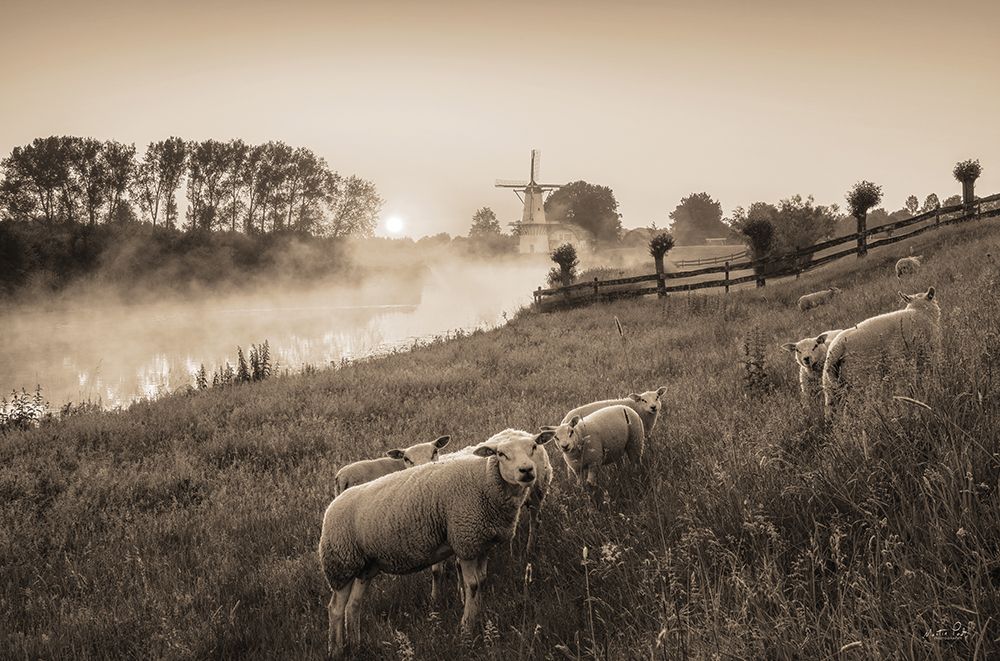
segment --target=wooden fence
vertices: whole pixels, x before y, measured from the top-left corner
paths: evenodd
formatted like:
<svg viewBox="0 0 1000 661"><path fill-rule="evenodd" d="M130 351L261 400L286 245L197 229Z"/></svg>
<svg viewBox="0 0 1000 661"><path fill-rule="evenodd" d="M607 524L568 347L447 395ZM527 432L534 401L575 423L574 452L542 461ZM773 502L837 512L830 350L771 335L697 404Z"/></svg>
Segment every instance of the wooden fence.
<svg viewBox="0 0 1000 661"><path fill-rule="evenodd" d="M680 267L698 266L708 264L716 264L743 258L748 256L749 252L745 249L728 255L686 260L681 260L674 262L675 266Z"/></svg>
<svg viewBox="0 0 1000 661"><path fill-rule="evenodd" d="M970 204L959 204L922 213L907 219L867 229L863 232L839 237L818 243L796 252L754 260L732 262L695 269L668 273L643 275L625 278L578 283L570 286L545 289L540 287L533 293L535 304L574 304L654 294L664 296L669 293L721 287L728 293L731 287L755 281L757 287L765 286L766 278L796 275L847 256L861 253L917 236L933 229L976 219L1000 216L1000 193L976 200ZM668 285L666 282L720 274L721 278ZM854 245L814 258L814 254L849 243ZM906 233L896 233L901 230L921 223L927 223ZM648 282L656 282L654 286L634 287ZM748 275L733 276L740 271L750 271ZM869 242L867 238L882 235L886 236Z"/></svg>

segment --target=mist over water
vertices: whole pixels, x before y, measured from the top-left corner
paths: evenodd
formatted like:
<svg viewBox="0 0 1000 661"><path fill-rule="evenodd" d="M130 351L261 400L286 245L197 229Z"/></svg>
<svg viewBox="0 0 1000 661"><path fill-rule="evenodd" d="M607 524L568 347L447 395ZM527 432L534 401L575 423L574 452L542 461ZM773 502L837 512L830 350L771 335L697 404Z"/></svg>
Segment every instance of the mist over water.
<svg viewBox="0 0 1000 661"><path fill-rule="evenodd" d="M415 341L451 331L493 327L531 301L531 291L543 281L548 265L543 261L510 260L485 262L450 259L431 263L417 281L387 273L350 289L328 282L225 294L204 293L186 300L171 299L156 303L125 304L110 296L87 295L86 300L25 305L0 313L0 326L4 340L0 345L0 393L8 395L12 389L41 387L44 397L54 409L68 402L93 401L110 408L193 385L195 373L203 363L210 374L228 361L235 367L237 345L247 353L251 344L269 342L272 362L282 371L298 372L307 365L320 368L398 348L411 347Z"/></svg>

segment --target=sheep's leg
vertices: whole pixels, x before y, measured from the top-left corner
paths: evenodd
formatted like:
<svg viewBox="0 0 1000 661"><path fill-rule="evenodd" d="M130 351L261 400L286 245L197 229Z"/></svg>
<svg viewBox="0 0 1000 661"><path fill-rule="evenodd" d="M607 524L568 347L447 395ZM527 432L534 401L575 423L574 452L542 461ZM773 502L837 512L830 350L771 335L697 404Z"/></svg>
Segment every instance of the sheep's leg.
<svg viewBox="0 0 1000 661"><path fill-rule="evenodd" d="M537 506L528 506L528 534L526 548L526 554L530 556L534 551L537 541L536 537L539 515L539 510Z"/></svg>
<svg viewBox="0 0 1000 661"><path fill-rule="evenodd" d="M360 623L360 616L361 602L365 592L372 578L371 576L362 576L355 579L346 604L345 618L346 622L348 643L355 648L360 645L361 638Z"/></svg>
<svg viewBox="0 0 1000 661"><path fill-rule="evenodd" d="M464 584L465 602L461 625L462 635L471 636L473 632L473 626L478 620L480 609L480 592L486 573L486 559L484 558L459 559Z"/></svg>
<svg viewBox="0 0 1000 661"><path fill-rule="evenodd" d="M339 589L335 589L328 605L329 628L328 637L328 653L333 658L339 658L343 654L344 648L345 611L353 586L353 581L349 581L346 585Z"/></svg>
<svg viewBox="0 0 1000 661"><path fill-rule="evenodd" d="M432 584L431 601L433 604L437 604L443 593L443 585L445 570L444 562L438 562L431 566L432 578Z"/></svg>

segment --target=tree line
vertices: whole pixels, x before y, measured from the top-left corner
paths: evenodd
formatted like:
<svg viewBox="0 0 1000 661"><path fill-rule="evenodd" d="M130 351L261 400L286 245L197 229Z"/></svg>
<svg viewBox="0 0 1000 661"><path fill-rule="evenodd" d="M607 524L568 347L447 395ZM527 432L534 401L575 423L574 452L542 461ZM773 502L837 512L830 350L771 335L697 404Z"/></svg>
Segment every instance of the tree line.
<svg viewBox="0 0 1000 661"><path fill-rule="evenodd" d="M252 146L239 139L188 141L175 137L149 143L141 157L133 144L69 136L49 136L15 148L0 164L0 219L91 224L143 222L158 226L261 234L288 231L321 237L371 236L383 202L373 183L356 176L343 176L330 169L326 161L306 147L292 147L278 140ZM179 217L178 193L183 186L187 203L183 223Z"/></svg>

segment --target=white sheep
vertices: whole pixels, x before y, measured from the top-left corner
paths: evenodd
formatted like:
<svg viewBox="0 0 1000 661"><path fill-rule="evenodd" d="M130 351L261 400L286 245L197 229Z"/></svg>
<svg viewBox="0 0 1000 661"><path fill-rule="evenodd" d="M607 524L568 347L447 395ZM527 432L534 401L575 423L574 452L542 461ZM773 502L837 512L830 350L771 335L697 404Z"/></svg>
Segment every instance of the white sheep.
<svg viewBox="0 0 1000 661"><path fill-rule="evenodd" d="M798 306L801 311L806 311L815 307L828 303L833 297L842 291L836 287L832 287L817 292L809 293L798 298Z"/></svg>
<svg viewBox="0 0 1000 661"><path fill-rule="evenodd" d="M463 577L465 604L461 624L463 633L470 634L480 611L480 586L486 575L487 552L496 544L511 540L523 503L536 478L533 454L544 451L544 446L555 434L547 430L535 435L525 431L509 430L476 447L471 456L429 463L404 471L396 472L347 490L333 500L324 514L319 554L325 577L333 592L329 605L329 653L339 657L345 650L345 631L352 646L360 642L360 605L367 586L378 573L407 574L425 569L453 555L457 556Z"/></svg>
<svg viewBox="0 0 1000 661"><path fill-rule="evenodd" d="M590 486L596 486L598 469L603 465L614 463L626 455L633 462L640 460L644 449L645 430L640 415L632 408L623 404L599 409L582 418L577 414L555 428L543 427L554 431L558 446L562 452L568 472L576 476L578 480Z"/></svg>
<svg viewBox="0 0 1000 661"><path fill-rule="evenodd" d="M647 441L651 436L652 430L658 419L659 412L664 406L663 396L666 391L666 387L660 387L656 390L630 394L627 398L597 401L578 407L568 412L564 417L560 424L568 423L574 416L585 417L603 408L620 405L626 406L638 413L643 424Z"/></svg>
<svg viewBox="0 0 1000 661"><path fill-rule="evenodd" d="M899 296L908 304L904 309L875 316L841 332L831 343L828 349L822 379L827 414L832 413L842 397L847 384L852 378L861 378L870 366L885 359L899 356L916 358L918 369L922 369L926 359L939 355L941 342L940 319L941 313L933 286L924 293L909 295L899 292Z"/></svg>
<svg viewBox="0 0 1000 661"><path fill-rule="evenodd" d="M792 354L799 368L799 377L801 394L803 399L806 403L812 402L822 391L822 374L827 352L831 342L841 333L841 329L827 330L817 336L803 339L795 343L782 343L781 348Z"/></svg>
<svg viewBox="0 0 1000 661"><path fill-rule="evenodd" d="M900 278L905 275L915 274L922 265L923 255L918 256L910 256L899 259L895 265L896 278Z"/></svg>
<svg viewBox="0 0 1000 661"><path fill-rule="evenodd" d="M450 436L442 436L434 441L416 444L404 449L393 449L386 452L386 456L368 460L360 460L344 466L338 470L334 478L335 495L338 495L348 488L368 482L384 475L411 467L438 460L438 451L448 445Z"/></svg>

